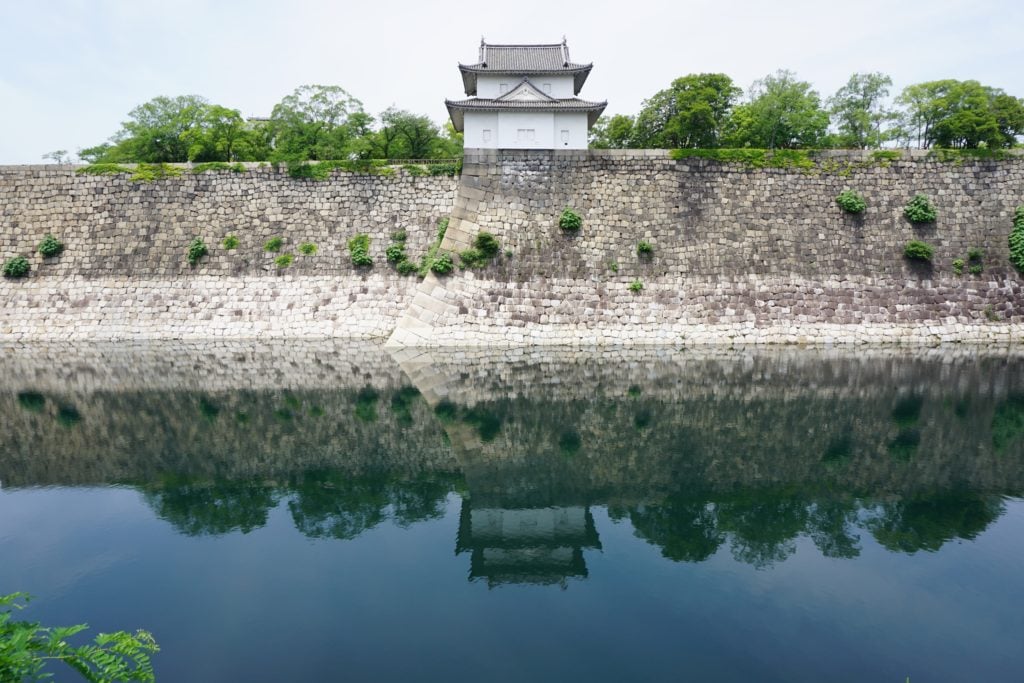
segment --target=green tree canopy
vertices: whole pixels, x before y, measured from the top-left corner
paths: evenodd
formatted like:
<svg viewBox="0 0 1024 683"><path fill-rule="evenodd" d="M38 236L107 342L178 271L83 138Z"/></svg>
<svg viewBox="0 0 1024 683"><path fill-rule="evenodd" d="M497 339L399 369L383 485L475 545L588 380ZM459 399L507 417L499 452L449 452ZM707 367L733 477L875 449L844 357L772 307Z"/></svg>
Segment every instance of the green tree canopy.
<svg viewBox="0 0 1024 683"><path fill-rule="evenodd" d="M644 103L635 123L633 137L637 145L642 147L711 148L720 146L723 128L741 91L726 74L703 73L684 76L673 81L670 87L657 93Z"/></svg>
<svg viewBox="0 0 1024 683"><path fill-rule="evenodd" d="M273 108L267 128L273 150L271 159L285 161L330 160L362 156L366 151L363 146L354 143L367 133L372 120L363 110L361 102L339 86L303 85L285 97Z"/></svg>
<svg viewBox="0 0 1024 683"><path fill-rule="evenodd" d="M827 100L832 118L838 130L836 145L845 148L868 149L878 148L887 138L887 132L882 127L892 120L895 112L885 106L892 80L888 75L877 73L853 74L845 85Z"/></svg>
<svg viewBox="0 0 1024 683"><path fill-rule="evenodd" d="M119 131L106 143L79 151L79 156L90 162L129 163L167 163L191 161L224 161L257 160L265 158L267 151L258 132L243 119L238 111L209 103L202 97L191 95L172 97L159 96L133 109Z"/></svg>
<svg viewBox="0 0 1024 683"><path fill-rule="evenodd" d="M433 158L443 143L438 126L427 117L391 107L380 115L381 126L375 137L377 158L394 159L418 159Z"/></svg>
<svg viewBox="0 0 1024 683"><path fill-rule="evenodd" d="M590 131L590 147L597 149L621 149L633 147L633 138L634 120L632 116L618 114L611 117L601 116Z"/></svg>
<svg viewBox="0 0 1024 683"><path fill-rule="evenodd" d="M1024 101L996 88L985 86L974 80L962 81L947 79L910 85L901 94L897 101L905 110L901 128L903 139L908 142L915 141L919 147L979 148L1002 148L1014 146L1017 136L1024 134Z"/></svg>
<svg viewBox="0 0 1024 683"><path fill-rule="evenodd" d="M728 147L781 148L813 148L821 145L829 123L829 115L822 108L818 93L812 89L810 83L797 80L793 71L781 70L755 82L749 91L750 101L735 108L729 122L724 145Z"/></svg>

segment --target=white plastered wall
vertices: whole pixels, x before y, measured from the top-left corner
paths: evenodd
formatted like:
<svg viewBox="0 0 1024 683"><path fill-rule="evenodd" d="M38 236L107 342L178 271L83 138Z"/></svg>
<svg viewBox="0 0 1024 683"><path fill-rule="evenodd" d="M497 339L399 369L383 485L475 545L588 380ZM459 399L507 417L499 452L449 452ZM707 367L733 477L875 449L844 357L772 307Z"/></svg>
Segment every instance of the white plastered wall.
<svg viewBox="0 0 1024 683"><path fill-rule="evenodd" d="M586 149L588 145L588 114L583 112L554 113L554 149Z"/></svg>
<svg viewBox="0 0 1024 683"><path fill-rule="evenodd" d="M464 117L464 143L467 148L477 148L494 149L498 148L498 112L465 112Z"/></svg>
<svg viewBox="0 0 1024 683"><path fill-rule="evenodd" d="M477 75L477 97L484 99L496 99L506 92L515 88L522 80L522 75ZM536 75L527 77L536 88L557 99L574 98L574 78L570 75L565 76ZM502 90L501 85L506 85L506 90ZM550 85L549 89L545 89L545 85Z"/></svg>

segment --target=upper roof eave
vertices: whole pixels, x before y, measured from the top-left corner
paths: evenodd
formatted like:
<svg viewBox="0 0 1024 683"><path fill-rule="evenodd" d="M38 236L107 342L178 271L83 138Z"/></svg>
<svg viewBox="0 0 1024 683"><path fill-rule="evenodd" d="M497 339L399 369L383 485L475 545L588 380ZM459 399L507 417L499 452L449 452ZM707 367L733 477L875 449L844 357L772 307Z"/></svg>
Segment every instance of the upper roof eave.
<svg viewBox="0 0 1024 683"><path fill-rule="evenodd" d="M593 63L583 64L571 64L564 68L545 70L541 69L525 70L512 70L492 69L480 64L464 64L460 63L459 68L464 84L465 93L470 96L477 95L477 74L514 75L574 75L574 94L578 95L593 67Z"/></svg>

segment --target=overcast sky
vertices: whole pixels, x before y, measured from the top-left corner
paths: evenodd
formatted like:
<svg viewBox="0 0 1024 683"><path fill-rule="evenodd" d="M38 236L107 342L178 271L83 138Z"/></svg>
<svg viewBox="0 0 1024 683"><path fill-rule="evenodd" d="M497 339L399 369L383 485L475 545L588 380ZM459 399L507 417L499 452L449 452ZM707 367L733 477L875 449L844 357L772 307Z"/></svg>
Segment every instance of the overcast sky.
<svg viewBox="0 0 1024 683"><path fill-rule="evenodd" d="M309 0L0 0L0 163L41 163L42 154L58 149L73 151L103 142L116 131L129 110L157 95L196 94L249 115L268 115L274 104L301 84L330 84L344 87L375 115L392 104L445 121L444 98L462 96L457 63L475 61L481 34L491 42L558 42L566 34L573 60L595 64L581 97L610 101L606 113L636 113L643 100L686 73L724 72L745 90L755 79L779 68L789 68L827 97L855 72L882 71L893 77L896 91L911 83L942 78L974 79L1024 97L1024 3L1019 0L874 0L836 3L823 0L564 1L468 2Z"/></svg>

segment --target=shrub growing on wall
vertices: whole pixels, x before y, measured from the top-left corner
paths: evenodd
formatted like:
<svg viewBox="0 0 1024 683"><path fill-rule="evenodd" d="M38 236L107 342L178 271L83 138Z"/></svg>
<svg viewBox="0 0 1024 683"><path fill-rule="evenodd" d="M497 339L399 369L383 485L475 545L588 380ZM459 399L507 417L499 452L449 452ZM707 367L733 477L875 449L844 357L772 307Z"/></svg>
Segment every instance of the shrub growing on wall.
<svg viewBox="0 0 1024 683"><path fill-rule="evenodd" d="M228 234L222 241L222 247L226 250L231 250L235 249L239 246L240 242L239 238L233 234Z"/></svg>
<svg viewBox="0 0 1024 683"><path fill-rule="evenodd" d="M441 275L445 275L451 273L454 268L454 263L450 254L446 252L441 252L430 262L430 270L436 274Z"/></svg>
<svg viewBox="0 0 1024 683"><path fill-rule="evenodd" d="M51 234L47 234L39 244L37 248L38 252L44 257L51 257L59 255L63 251L64 247L63 243L58 240Z"/></svg>
<svg viewBox="0 0 1024 683"><path fill-rule="evenodd" d="M264 251L269 252L279 252L283 244L283 239L280 237L273 237L264 243Z"/></svg>
<svg viewBox="0 0 1024 683"><path fill-rule="evenodd" d="M582 217L570 207L566 207L560 215L559 223L559 227L564 230L579 230L582 224Z"/></svg>
<svg viewBox="0 0 1024 683"><path fill-rule="evenodd" d="M348 241L348 248L353 265L360 267L371 266L373 262L369 254L370 238L367 234L360 233L356 235Z"/></svg>
<svg viewBox="0 0 1024 683"><path fill-rule="evenodd" d="M934 252L934 248L927 243L917 240L913 240L906 243L904 250L905 257L911 260L931 263Z"/></svg>
<svg viewBox="0 0 1024 683"><path fill-rule="evenodd" d="M852 214L861 214L866 208L866 203L863 197L855 191L848 189L841 192L836 198L836 202L842 210Z"/></svg>
<svg viewBox="0 0 1024 683"><path fill-rule="evenodd" d="M289 267L292 263L294 259L294 255L290 253L286 253L278 256L274 259L274 262L277 267L282 269Z"/></svg>
<svg viewBox="0 0 1024 683"><path fill-rule="evenodd" d="M463 251L459 253L461 263L464 268L484 267L500 252L500 244L493 234L485 231L480 231L474 240L472 248Z"/></svg>
<svg viewBox="0 0 1024 683"><path fill-rule="evenodd" d="M1024 205L1016 207L1013 224L1013 228L1009 237L1010 260L1017 270L1024 273Z"/></svg>
<svg viewBox="0 0 1024 683"><path fill-rule="evenodd" d="M318 246L314 243L308 242L302 242L298 248L300 253L307 256L316 254L318 250Z"/></svg>
<svg viewBox="0 0 1024 683"><path fill-rule="evenodd" d="M916 224L930 223L935 221L937 217L937 212L926 195L920 194L916 194L906 206L904 210L904 214L909 221Z"/></svg>
<svg viewBox="0 0 1024 683"><path fill-rule="evenodd" d="M650 242L646 241L640 241L637 245L637 252L638 256L643 257L651 256L653 253L653 247Z"/></svg>
<svg viewBox="0 0 1024 683"><path fill-rule="evenodd" d="M3 265L3 276L11 278L19 278L27 275L30 269L30 264L26 257L19 255L6 260Z"/></svg>
<svg viewBox="0 0 1024 683"><path fill-rule="evenodd" d="M201 238L197 237L189 244L187 251L187 259L190 265L191 266L195 266L199 260L208 253L207 247Z"/></svg>

